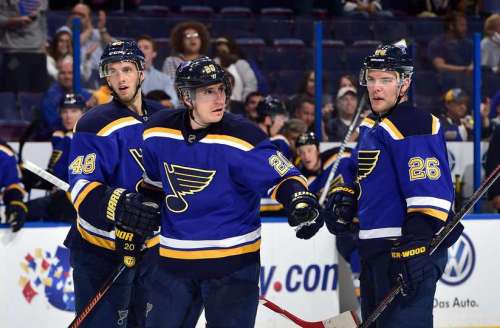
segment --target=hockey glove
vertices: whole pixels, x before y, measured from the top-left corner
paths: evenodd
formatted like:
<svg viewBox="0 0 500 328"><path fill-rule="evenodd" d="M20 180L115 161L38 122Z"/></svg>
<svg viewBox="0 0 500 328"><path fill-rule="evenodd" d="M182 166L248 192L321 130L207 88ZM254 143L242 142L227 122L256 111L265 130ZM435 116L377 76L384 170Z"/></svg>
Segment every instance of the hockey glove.
<svg viewBox="0 0 500 328"><path fill-rule="evenodd" d="M391 249L391 257L392 261L391 268L391 272L394 278L402 284L402 296L410 296L415 292L419 285L432 270L433 268L432 262L429 253L429 242L424 240L410 241L403 241Z"/></svg>
<svg viewBox="0 0 500 328"><path fill-rule="evenodd" d="M309 224L309 222L304 223L300 225L296 232L296 237L302 239L309 239L313 237L320 229L324 224L324 219L321 214L316 218L317 219Z"/></svg>
<svg viewBox="0 0 500 328"><path fill-rule="evenodd" d="M28 209L26 205L22 201L14 200L7 204L5 212L7 220L11 227L13 232L19 231L23 226L25 222Z"/></svg>
<svg viewBox="0 0 500 328"><path fill-rule="evenodd" d="M132 268L139 261L142 251L145 240L145 237L137 233L129 231L117 224L115 227L115 246L117 253L123 257L123 262L127 267Z"/></svg>
<svg viewBox="0 0 500 328"><path fill-rule="evenodd" d="M326 225L328 229L332 234L339 235L352 233L354 229L352 222L356 214L357 208L357 193L355 189L347 186L336 186L331 190L327 201L326 210L328 214L325 217Z"/></svg>
<svg viewBox="0 0 500 328"><path fill-rule="evenodd" d="M301 191L293 194L290 202L287 208L288 216L288 223L293 227L297 226L300 224L313 221L319 216L319 204L316 196L312 193L308 191Z"/></svg>
<svg viewBox="0 0 500 328"><path fill-rule="evenodd" d="M108 219L114 221L116 226L120 228L144 237L151 236L159 228L160 222L160 216L159 205L153 202L147 201L141 194L135 193L129 193L124 189L118 188L111 191L111 194L108 199L106 210L106 215Z"/></svg>

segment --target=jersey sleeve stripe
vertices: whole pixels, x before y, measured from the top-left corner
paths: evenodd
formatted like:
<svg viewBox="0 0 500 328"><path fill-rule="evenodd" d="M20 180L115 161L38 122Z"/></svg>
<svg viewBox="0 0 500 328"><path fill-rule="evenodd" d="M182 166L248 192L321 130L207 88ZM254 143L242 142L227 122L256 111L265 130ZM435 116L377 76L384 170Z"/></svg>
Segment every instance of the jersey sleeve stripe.
<svg viewBox="0 0 500 328"><path fill-rule="evenodd" d="M243 244L248 244L249 242L253 242L260 238L261 233L261 229L257 228L256 230L250 232L243 235L217 240L182 240L170 238L162 236L160 237L160 241L161 245L171 248L188 250L186 249L193 249L197 250L205 248L227 248L232 247L239 246Z"/></svg>
<svg viewBox="0 0 500 328"><path fill-rule="evenodd" d="M111 239L104 238L92 233L87 229L83 228L83 227L80 221L82 219L78 218L77 227L78 230L83 239L94 245L111 250L115 250L115 245L114 240L109 240ZM113 234L114 236L114 232L113 230Z"/></svg>
<svg viewBox="0 0 500 328"><path fill-rule="evenodd" d="M277 184L268 190L268 194L272 199L276 200L276 195L279 188L284 182L290 179L296 180L307 188L307 181L304 176L300 175L301 176L293 176L286 178L282 180Z"/></svg>
<svg viewBox="0 0 500 328"><path fill-rule="evenodd" d="M115 131L127 126L138 124L142 123L136 119L132 117L125 117L116 120L108 124L99 131L98 131L97 135L100 136L107 136L114 132Z"/></svg>
<svg viewBox="0 0 500 328"><path fill-rule="evenodd" d="M99 183L100 182L92 182L85 185L85 186L80 193L79 193L74 202L74 206L77 211L79 210L79 207L84 200L87 195L94 189L103 184Z"/></svg>
<svg viewBox="0 0 500 328"><path fill-rule="evenodd" d="M392 138L396 140L400 140L404 139L404 136L390 120L386 118L385 118L381 120L380 126L381 126L390 134Z"/></svg>
<svg viewBox="0 0 500 328"><path fill-rule="evenodd" d="M89 181L84 179L79 179L73 186L71 189L71 201L74 203L76 199L76 198L82 189L83 187L84 189L85 185L89 183Z"/></svg>
<svg viewBox="0 0 500 328"><path fill-rule="evenodd" d="M5 188L4 193L8 190L15 189L21 192L23 195L27 193L26 192L23 187L22 184L18 183L14 183L12 184L11 184Z"/></svg>
<svg viewBox="0 0 500 328"><path fill-rule="evenodd" d="M254 147L253 145L242 139L227 135L213 134L208 134L205 138L201 139L200 142L205 143L210 143L208 144L214 143L227 145L236 148L240 149L244 151L249 151L253 149Z"/></svg>
<svg viewBox="0 0 500 328"><path fill-rule="evenodd" d="M370 128L374 127L375 121L367 117L361 122L360 126L364 126Z"/></svg>
<svg viewBox="0 0 500 328"><path fill-rule="evenodd" d="M179 130L172 129L168 128L164 128L156 127L154 128L150 128L144 131L143 138L145 140L152 137L163 137L175 139L179 140L183 140L182 132Z"/></svg>
<svg viewBox="0 0 500 328"><path fill-rule="evenodd" d="M450 210L451 206L451 202L447 200L433 197L411 197L406 199L407 206L408 208L420 206L418 207L435 207L443 210L447 212Z"/></svg>
<svg viewBox="0 0 500 328"><path fill-rule="evenodd" d="M5 153L9 156L14 156L14 155L13 151L9 148L5 146L0 144L0 151L4 152Z"/></svg>
<svg viewBox="0 0 500 328"><path fill-rule="evenodd" d="M216 250L208 250L190 251L176 250L163 247L160 247L160 255L164 257L179 259L193 260L204 259L209 259L222 258L232 256L240 255L259 251L260 247L261 240L260 239L252 243L242 246L232 248Z"/></svg>
<svg viewBox="0 0 500 328"><path fill-rule="evenodd" d="M359 233L359 238L362 239L386 238L394 237L398 237L402 235L402 231L400 227L390 227L388 228L381 228L365 230L360 230Z"/></svg>
<svg viewBox="0 0 500 328"><path fill-rule="evenodd" d="M440 122L438 118L433 115L431 115L432 117L432 135L433 135L437 134L440 129Z"/></svg>
<svg viewBox="0 0 500 328"><path fill-rule="evenodd" d="M407 212L409 213L413 213L417 212L425 214L436 218L442 221L446 221L448 217L448 212L446 211L439 210L434 208L430 208L421 207L417 208L408 208Z"/></svg>

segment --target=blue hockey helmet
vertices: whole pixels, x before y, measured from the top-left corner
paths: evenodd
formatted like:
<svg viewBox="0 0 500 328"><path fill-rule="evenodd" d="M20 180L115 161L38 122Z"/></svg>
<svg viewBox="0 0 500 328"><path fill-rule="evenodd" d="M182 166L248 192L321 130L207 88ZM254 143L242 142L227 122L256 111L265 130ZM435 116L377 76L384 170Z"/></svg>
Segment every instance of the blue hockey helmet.
<svg viewBox="0 0 500 328"><path fill-rule="evenodd" d="M135 63L138 71L143 71L145 68L145 58L143 52L139 48L136 42L132 40L126 40L124 41L115 41L111 43L106 46L100 59L99 66L99 74L100 78L104 78L109 76L107 65L111 63L125 61L131 62Z"/></svg>
<svg viewBox="0 0 500 328"><path fill-rule="evenodd" d="M231 94L231 89L232 89L228 74L222 67L213 60L206 56L201 56L199 58L180 64L176 71L175 86L179 99L182 99L184 95L188 92L188 96L192 97L192 92L198 88L218 83L223 83L226 94L226 101L228 101Z"/></svg>
<svg viewBox="0 0 500 328"><path fill-rule="evenodd" d="M406 44L402 43L398 43L394 44L387 44L379 46L372 55L366 57L364 61L363 66L360 72L360 85L367 86L367 70L375 70L394 71L398 73L400 81L411 78L414 66L412 57L407 52Z"/></svg>
<svg viewBox="0 0 500 328"><path fill-rule="evenodd" d="M61 101L59 107L59 111L61 111L67 108L77 108L82 110L83 112L86 108L85 99L79 94L69 93L65 95L65 96Z"/></svg>
<svg viewBox="0 0 500 328"><path fill-rule="evenodd" d="M288 115L288 113L283 102L278 99L271 96L267 96L259 102L256 108L257 115L257 121L262 122L267 115L273 117L280 114L284 115Z"/></svg>

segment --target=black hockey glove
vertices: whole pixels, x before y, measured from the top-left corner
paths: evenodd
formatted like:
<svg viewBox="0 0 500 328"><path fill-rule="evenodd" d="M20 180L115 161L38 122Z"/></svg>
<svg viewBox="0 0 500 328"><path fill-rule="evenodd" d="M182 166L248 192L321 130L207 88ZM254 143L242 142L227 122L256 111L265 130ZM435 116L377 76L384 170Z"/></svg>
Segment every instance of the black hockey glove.
<svg viewBox="0 0 500 328"><path fill-rule="evenodd" d="M319 204L316 196L312 193L308 191L301 191L293 194L289 203L287 207L288 219L288 223L293 227L297 226L300 224L312 221L319 217Z"/></svg>
<svg viewBox="0 0 500 328"><path fill-rule="evenodd" d="M19 231L23 226L25 222L28 209L26 205L22 201L18 200L14 200L9 203L6 206L5 214L7 219L7 223L9 223L12 228L12 231L15 232Z"/></svg>
<svg viewBox="0 0 500 328"><path fill-rule="evenodd" d="M411 296L415 292L419 285L432 270L433 266L429 252L429 241L423 240L410 241L404 239L391 249L391 257L392 261L391 268L391 273L394 279L398 281L402 284L402 296Z"/></svg>
<svg viewBox="0 0 500 328"><path fill-rule="evenodd" d="M122 256L123 262L127 267L132 268L140 259L142 252L143 246L145 242L146 237L134 232L129 231L117 224L115 227L115 248L117 253Z"/></svg>
<svg viewBox="0 0 500 328"><path fill-rule="evenodd" d="M357 212L357 194L356 190L348 186L335 186L329 193L326 206L327 215L325 217L326 225L328 229L332 234L339 235L352 233L355 229L352 222Z"/></svg>
<svg viewBox="0 0 500 328"><path fill-rule="evenodd" d="M159 205L144 198L141 194L135 193L129 193L124 189L119 188L112 190L107 202L106 213L107 218L115 222L115 225L122 229L126 230L135 234L138 234L144 237L151 236L159 228L160 222L160 216Z"/></svg>
<svg viewBox="0 0 500 328"><path fill-rule="evenodd" d="M307 222L300 225L296 232L296 237L302 239L309 239L313 237L320 229L324 224L324 218L320 215L312 222Z"/></svg>

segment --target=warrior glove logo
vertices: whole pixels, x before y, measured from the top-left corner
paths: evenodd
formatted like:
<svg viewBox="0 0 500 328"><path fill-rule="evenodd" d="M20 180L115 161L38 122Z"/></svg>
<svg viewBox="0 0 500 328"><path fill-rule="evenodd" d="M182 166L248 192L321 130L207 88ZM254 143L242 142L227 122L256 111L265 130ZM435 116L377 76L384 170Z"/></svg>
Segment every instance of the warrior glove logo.
<svg viewBox="0 0 500 328"><path fill-rule="evenodd" d="M205 189L210 183L215 175L216 171L212 170L205 170L188 167L172 164L171 165L164 163L165 172L171 189L174 194L167 195L165 199L166 205L169 210L176 213L180 213L186 211L189 205L183 197L187 195L192 195Z"/></svg>
<svg viewBox="0 0 500 328"><path fill-rule="evenodd" d="M372 151L359 151L358 154L358 182L359 182L364 178L365 178L372 172L376 165L379 158L380 152L380 150L376 150Z"/></svg>

